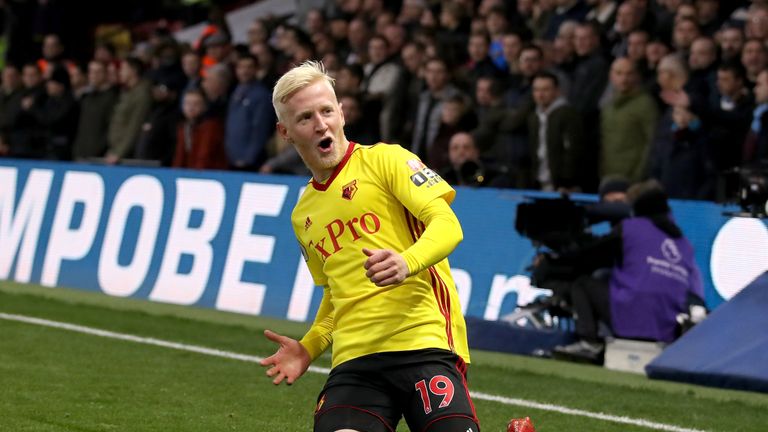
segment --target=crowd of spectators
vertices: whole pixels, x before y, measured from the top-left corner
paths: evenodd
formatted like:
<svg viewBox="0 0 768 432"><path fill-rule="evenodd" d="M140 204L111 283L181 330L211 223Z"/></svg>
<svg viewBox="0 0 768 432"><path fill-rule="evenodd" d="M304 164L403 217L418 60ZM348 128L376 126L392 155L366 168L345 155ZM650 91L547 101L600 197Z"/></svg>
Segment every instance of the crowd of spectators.
<svg viewBox="0 0 768 432"><path fill-rule="evenodd" d="M394 142L406 147L455 184L549 190L594 192L602 178L619 176L633 182L651 178L659 180L672 198L714 199L726 172L768 156L768 1L664 0L436 0L299 0L295 16L257 18L247 30L247 42L235 44L226 25L211 23L193 45L182 44L160 29L126 55L118 55L108 43L97 43L91 59L84 65L67 57L67 48L56 33L44 36L39 61L3 67L0 95L0 155L19 158L134 163L202 169L226 169L270 173L307 174L294 149L277 139L270 92L276 79L291 66L310 59L321 60L334 78L345 116L347 137L359 143Z"/></svg>

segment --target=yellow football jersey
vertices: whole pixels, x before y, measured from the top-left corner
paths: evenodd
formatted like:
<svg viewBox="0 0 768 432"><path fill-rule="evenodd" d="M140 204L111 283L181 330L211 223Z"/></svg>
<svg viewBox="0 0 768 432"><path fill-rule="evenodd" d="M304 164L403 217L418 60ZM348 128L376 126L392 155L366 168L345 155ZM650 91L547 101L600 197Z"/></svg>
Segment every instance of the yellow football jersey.
<svg viewBox="0 0 768 432"><path fill-rule="evenodd" d="M292 213L292 224L315 283L326 286L333 312L333 331L332 336L333 366L364 355L381 352L436 348L452 350L469 363L465 323L447 258L419 273L406 278L401 284L378 287L366 277L364 266L367 257L361 249L388 249L401 253L415 243L426 227L415 217L431 200L442 197L450 204L456 192L433 171L428 168L412 153L397 145L383 144L368 146L350 143L342 162L323 185L311 180Z"/></svg>

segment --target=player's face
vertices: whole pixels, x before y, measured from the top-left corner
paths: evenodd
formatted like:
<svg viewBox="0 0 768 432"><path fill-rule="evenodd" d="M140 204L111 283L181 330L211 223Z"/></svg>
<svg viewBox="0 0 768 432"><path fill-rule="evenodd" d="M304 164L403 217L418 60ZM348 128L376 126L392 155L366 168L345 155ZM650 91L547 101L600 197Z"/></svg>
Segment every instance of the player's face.
<svg viewBox="0 0 768 432"><path fill-rule="evenodd" d="M344 134L343 129L345 122L343 113L332 88L326 81L320 80L296 92L285 102L282 112L282 119L278 124L278 131L282 137L292 143L317 181L323 181L327 179L342 159L347 148L348 142Z"/></svg>

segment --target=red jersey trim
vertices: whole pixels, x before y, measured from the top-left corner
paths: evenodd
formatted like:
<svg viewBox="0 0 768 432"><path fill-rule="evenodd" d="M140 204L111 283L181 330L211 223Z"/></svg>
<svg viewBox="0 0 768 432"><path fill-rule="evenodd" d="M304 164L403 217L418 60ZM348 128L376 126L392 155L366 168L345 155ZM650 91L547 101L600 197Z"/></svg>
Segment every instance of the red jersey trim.
<svg viewBox="0 0 768 432"><path fill-rule="evenodd" d="M434 296L440 311L445 320L445 330L448 343L450 349L455 352L452 330L452 321L450 303L450 294L447 286L434 267L429 267L428 269ZM418 220L409 212L407 208L404 209L406 219L414 244L423 233L425 229L424 223Z"/></svg>
<svg viewBox="0 0 768 432"><path fill-rule="evenodd" d="M461 356L457 355L458 358L455 366L459 373L466 395L468 401L474 418L473 419L477 424L479 428L479 421L474 404L472 400L466 379L467 370L467 366L465 362Z"/></svg>
<svg viewBox="0 0 768 432"><path fill-rule="evenodd" d="M343 157L339 164L337 165L332 174L326 181L325 183L318 183L313 177L310 182L315 189L319 191L326 191L333 181L337 176L346 164L351 156L355 146L355 143L350 141Z"/></svg>

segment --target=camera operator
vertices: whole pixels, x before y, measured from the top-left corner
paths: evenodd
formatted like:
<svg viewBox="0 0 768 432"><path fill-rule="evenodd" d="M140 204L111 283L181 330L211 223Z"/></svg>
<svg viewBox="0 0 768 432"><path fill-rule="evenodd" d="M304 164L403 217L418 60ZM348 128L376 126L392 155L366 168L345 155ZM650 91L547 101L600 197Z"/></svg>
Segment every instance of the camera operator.
<svg viewBox="0 0 768 432"><path fill-rule="evenodd" d="M631 209L627 201L627 190L630 185L629 181L619 176L605 176L598 189L599 203L578 205L566 197L555 201L554 207L545 200L533 204L538 210L532 215L522 216L518 207L518 222L522 225L533 224L534 226L521 226L521 234L549 248L553 252L539 254L535 259L532 267L534 284L552 290L554 295L547 301L551 305L560 306L565 314L570 314L570 289L574 280L581 276L584 269L578 268L570 257L579 255L581 248L594 242L597 238L586 230L591 224L609 221L612 227L621 220L630 216ZM551 226L546 218L555 218L575 227ZM580 208L584 213L573 214L570 209Z"/></svg>
<svg viewBox="0 0 768 432"><path fill-rule="evenodd" d="M440 176L450 184L456 186L485 187L485 186L501 188L510 186L506 177L501 171L496 169L490 164L482 162L479 156L479 152L474 135L466 132L457 132L451 136L449 143L449 166L440 171Z"/></svg>
<svg viewBox="0 0 768 432"><path fill-rule="evenodd" d="M586 275L602 267L611 267L610 277L581 276L575 280L569 292L575 319L578 341L570 345L555 347L554 354L560 357L584 359L598 363L605 345L598 334L598 322L604 322L617 337L667 342L673 341L678 335L677 314L688 312L691 301L700 302L703 297L701 275L694 259L693 249L671 217L666 195L659 183L652 180L631 186L627 193L633 212L633 217L622 220L611 232L568 254L561 255L556 261L564 261Z"/></svg>

